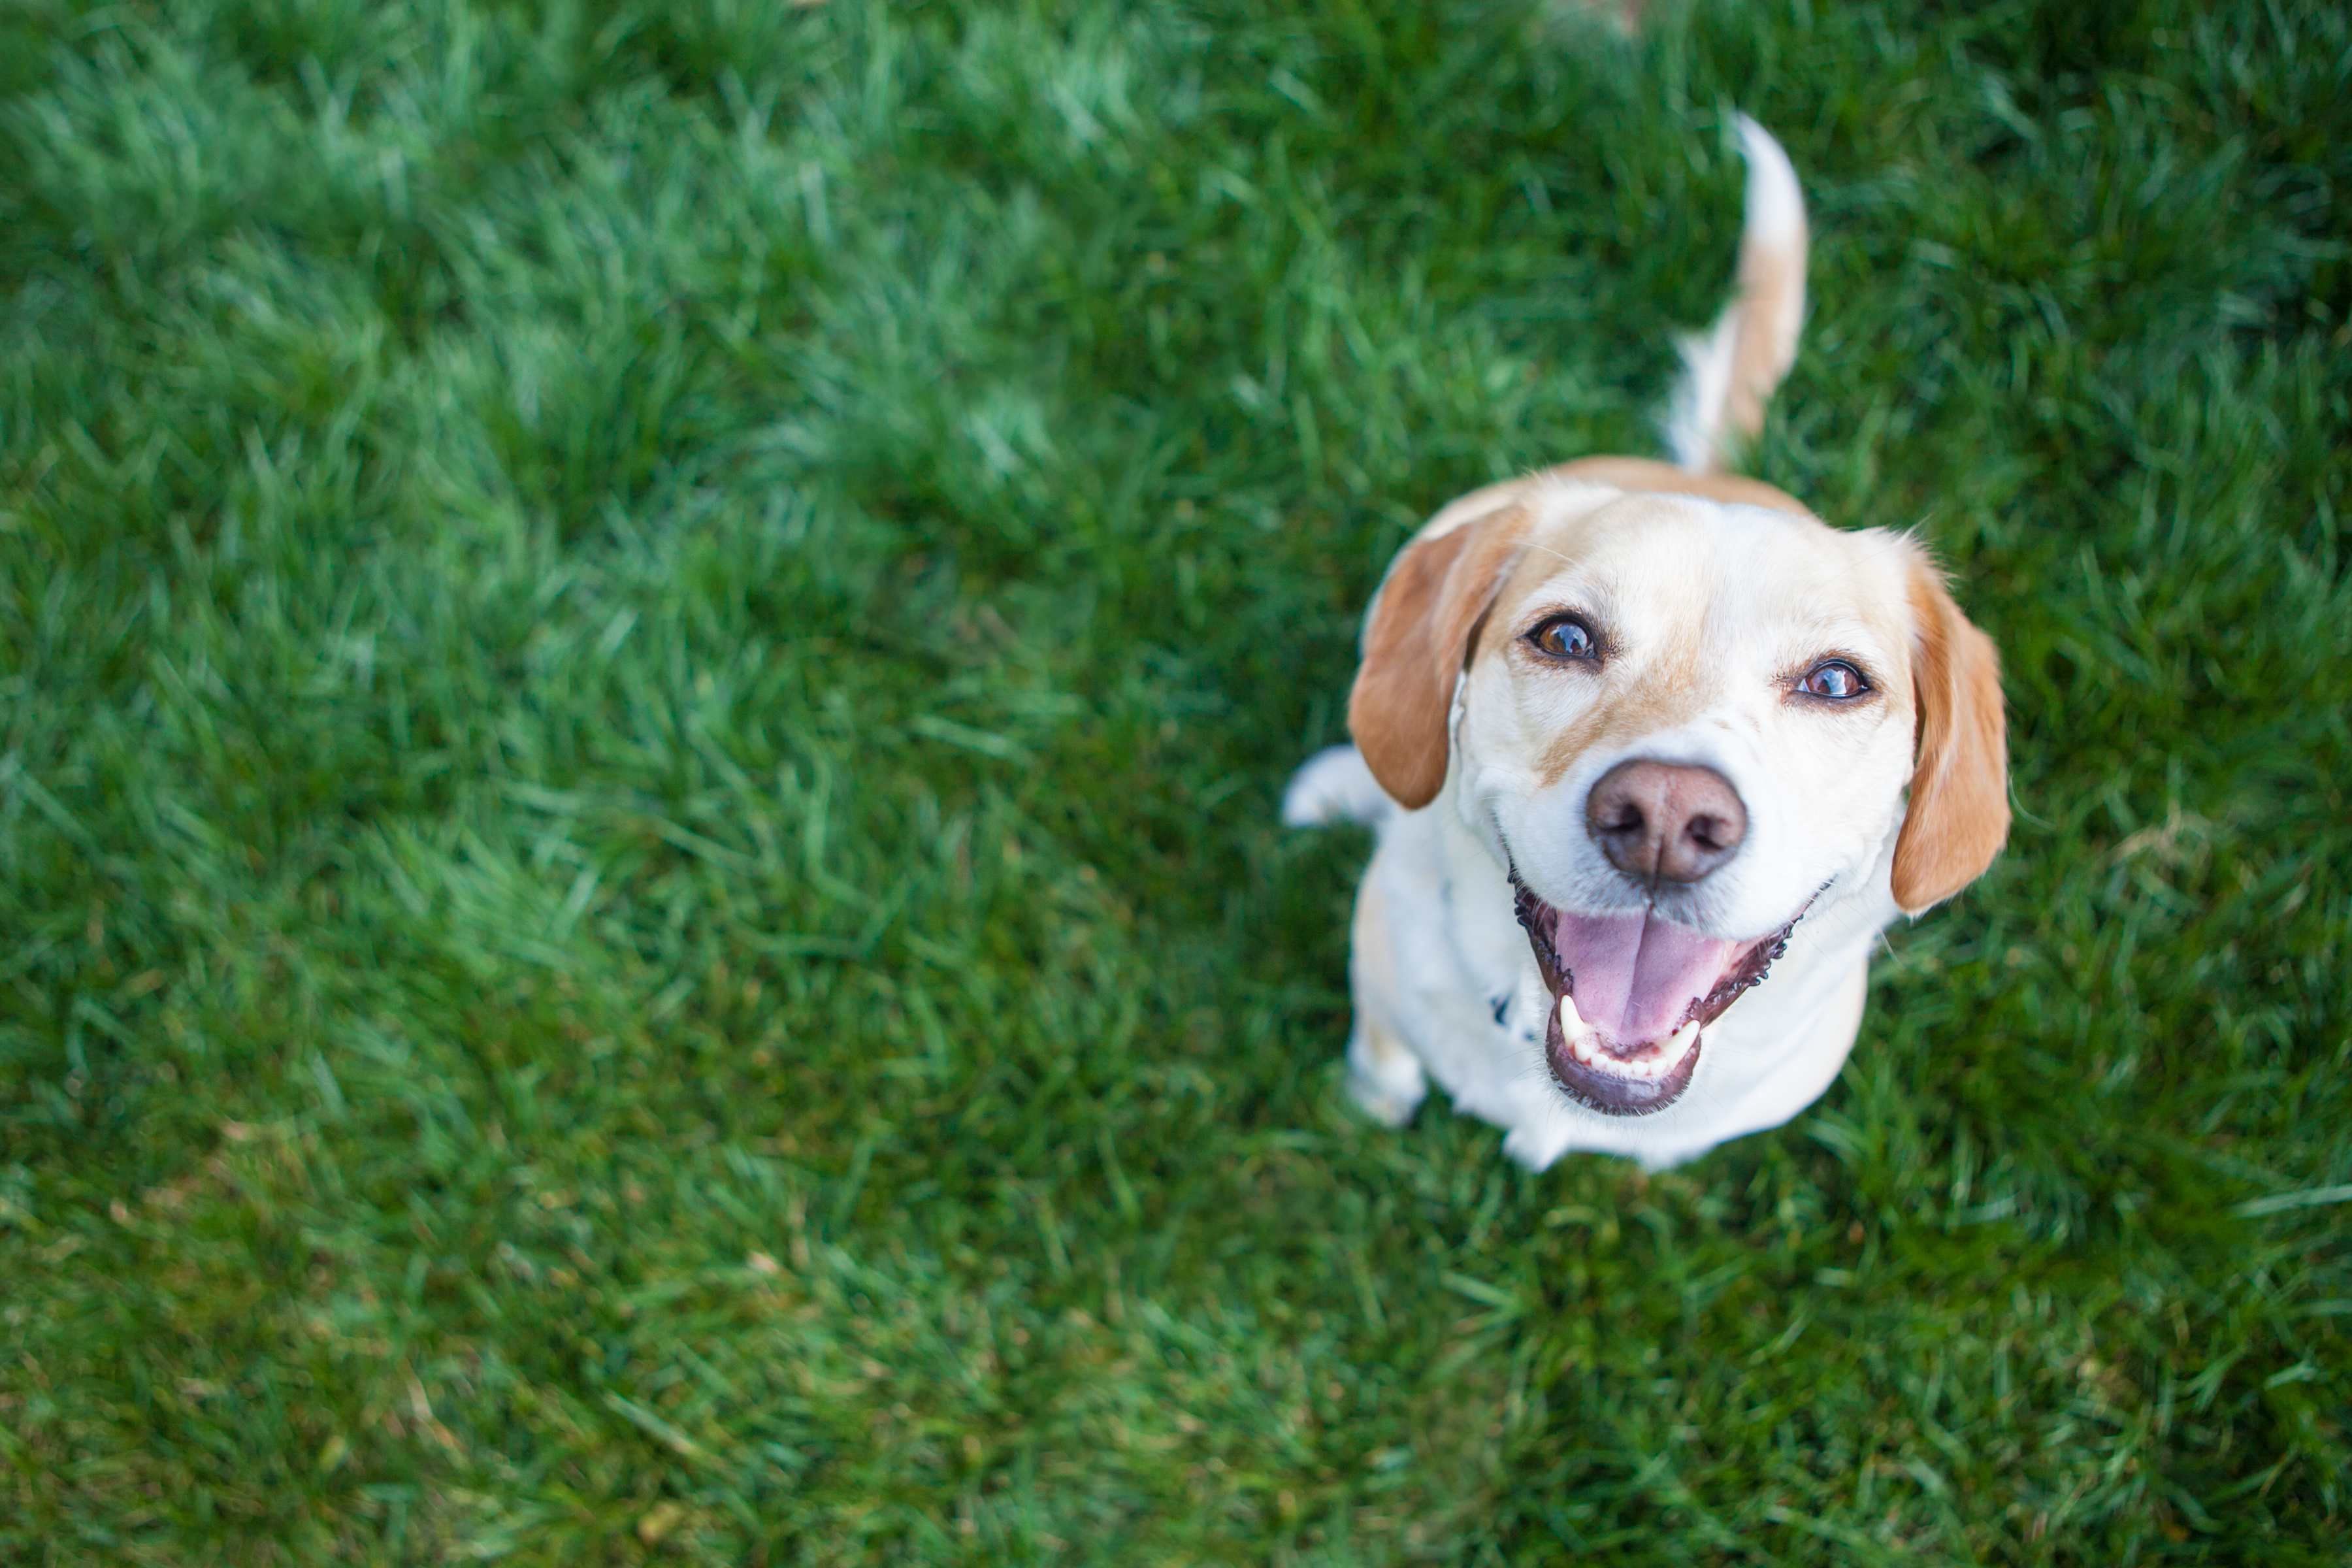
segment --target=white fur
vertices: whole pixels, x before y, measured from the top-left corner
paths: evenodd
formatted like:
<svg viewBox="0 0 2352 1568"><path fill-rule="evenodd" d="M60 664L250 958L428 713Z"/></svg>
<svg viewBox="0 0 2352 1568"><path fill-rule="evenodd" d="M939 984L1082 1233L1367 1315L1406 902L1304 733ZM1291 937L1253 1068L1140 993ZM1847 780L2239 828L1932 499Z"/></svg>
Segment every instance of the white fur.
<svg viewBox="0 0 2352 1568"><path fill-rule="evenodd" d="M1734 117L1748 167L1743 243L1783 249L1805 245L1807 226L1801 184L1793 166L1780 144L1755 121L1742 113Z"/></svg>

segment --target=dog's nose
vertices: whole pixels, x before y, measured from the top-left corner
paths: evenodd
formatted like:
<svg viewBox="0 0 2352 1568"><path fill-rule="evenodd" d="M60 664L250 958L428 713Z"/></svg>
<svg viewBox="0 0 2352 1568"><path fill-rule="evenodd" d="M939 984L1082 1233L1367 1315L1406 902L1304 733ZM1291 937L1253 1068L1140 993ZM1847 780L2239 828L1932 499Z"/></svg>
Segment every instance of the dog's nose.
<svg viewBox="0 0 2352 1568"><path fill-rule="evenodd" d="M1727 780L1710 768L1643 760L1623 762L1608 771L1591 791L1587 807L1588 830L1614 867L1639 881L1691 884L1702 879L1737 855L1748 826L1743 802Z"/></svg>

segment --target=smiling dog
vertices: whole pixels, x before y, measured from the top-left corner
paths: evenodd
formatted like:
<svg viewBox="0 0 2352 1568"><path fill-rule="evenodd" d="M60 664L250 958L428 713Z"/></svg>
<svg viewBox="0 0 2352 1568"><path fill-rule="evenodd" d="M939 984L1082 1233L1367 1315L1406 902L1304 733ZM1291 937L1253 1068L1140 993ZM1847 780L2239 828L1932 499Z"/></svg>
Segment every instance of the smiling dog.
<svg viewBox="0 0 2352 1568"><path fill-rule="evenodd" d="M1375 826L1379 844L1360 891L1352 928L1351 1087L1373 1115L1402 1124L1435 1079L1458 1108L1507 1130L1506 1152L1536 1170L1574 1149L1627 1154L1655 1169L1789 1119L1828 1088L1852 1047L1864 1006L1868 953L1885 925L1952 896L1986 869L2008 831L2005 731L1995 649L1962 616L1924 550L1903 533L1832 529L1771 486L1719 472L1727 443L1759 430L1765 401L1792 363L1803 308L1806 227L1799 183L1778 142L1742 118L1749 173L1738 296L1712 331L1689 342L1668 435L1680 464L1592 457L1475 492L1444 507L1396 557L1369 611L1349 718L1355 743L1315 757L1291 783L1283 814L1294 826L1349 817Z"/></svg>

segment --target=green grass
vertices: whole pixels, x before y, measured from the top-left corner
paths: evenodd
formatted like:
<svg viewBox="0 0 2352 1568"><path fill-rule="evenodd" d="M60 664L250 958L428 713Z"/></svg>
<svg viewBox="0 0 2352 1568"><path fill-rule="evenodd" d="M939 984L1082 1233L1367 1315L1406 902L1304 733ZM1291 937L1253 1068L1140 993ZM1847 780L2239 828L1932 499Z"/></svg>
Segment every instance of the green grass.
<svg viewBox="0 0 2352 1568"><path fill-rule="evenodd" d="M1433 0L1001 6L360 0L18 0L0 20L0 1561L17 1562L1402 1563L2340 1563L2350 1521L2352 659L2344 516L2352 500L2352 27L2330 4L1662 5L1633 44L1565 12ZM1924 526L2007 658L2020 818L2006 856L1969 894L1892 937L1853 1064L1811 1112L1660 1178L1587 1156L1529 1177L1440 1105L1398 1134L1360 1121L1339 1090L1347 908L1364 841L1274 825L1286 770L1339 733L1357 611L1406 529L1471 483L1589 450L1652 451L1670 340L1720 305L1739 215L1735 107L1783 137L1815 203L1814 317L1756 467L1837 521Z"/></svg>

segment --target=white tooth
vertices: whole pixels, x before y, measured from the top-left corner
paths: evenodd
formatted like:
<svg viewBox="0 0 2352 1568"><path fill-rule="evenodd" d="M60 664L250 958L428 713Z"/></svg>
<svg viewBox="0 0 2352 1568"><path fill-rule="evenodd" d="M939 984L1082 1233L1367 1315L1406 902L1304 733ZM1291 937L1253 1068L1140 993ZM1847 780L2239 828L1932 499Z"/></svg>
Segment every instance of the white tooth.
<svg viewBox="0 0 2352 1568"><path fill-rule="evenodd" d="M1563 1037L1577 1062L1620 1078L1646 1082L1657 1081L1680 1066L1699 1037L1700 1025L1696 1021L1687 1022L1639 1058L1629 1060L1617 1058L1603 1049L1598 1029L1584 1020L1570 994L1564 994L1559 998L1559 1012Z"/></svg>

